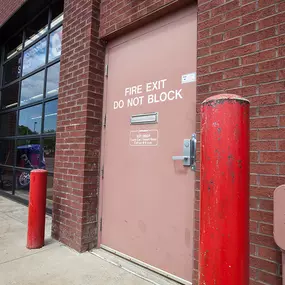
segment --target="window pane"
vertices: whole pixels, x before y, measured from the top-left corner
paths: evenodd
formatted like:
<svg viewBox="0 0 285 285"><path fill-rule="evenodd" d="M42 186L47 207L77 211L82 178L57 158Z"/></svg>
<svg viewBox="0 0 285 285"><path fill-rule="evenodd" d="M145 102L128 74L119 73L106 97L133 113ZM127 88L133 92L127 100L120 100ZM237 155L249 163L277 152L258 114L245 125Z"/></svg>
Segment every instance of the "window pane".
<svg viewBox="0 0 285 285"><path fill-rule="evenodd" d="M48 209L52 209L53 201L53 177L54 176L48 175L47 180L47 197L46 206Z"/></svg>
<svg viewBox="0 0 285 285"><path fill-rule="evenodd" d="M61 53L61 49L62 33L62 27L58 28L58 29L51 33L50 38L49 55L49 61L51 61L59 57L60 57Z"/></svg>
<svg viewBox="0 0 285 285"><path fill-rule="evenodd" d="M14 37L10 40L8 42L5 46L5 60L10 58L16 54L20 51L22 50L22 44L23 36L22 31L21 33Z"/></svg>
<svg viewBox="0 0 285 285"><path fill-rule="evenodd" d="M25 47L27 46L38 39L41 36L45 33L47 32L48 26L48 10L47 10L44 12L36 18L36 20L31 23L26 29L26 36Z"/></svg>
<svg viewBox="0 0 285 285"><path fill-rule="evenodd" d="M46 97L50 97L53 96L58 95L59 81L60 63L58 63L48 68L47 79L46 93Z"/></svg>
<svg viewBox="0 0 285 285"><path fill-rule="evenodd" d="M49 172L54 172L54 168L55 150L56 138L54 137L52 138L48 138L44 139L44 152L43 157L44 165L45 169Z"/></svg>
<svg viewBox="0 0 285 285"><path fill-rule="evenodd" d="M8 165L13 166L14 164L14 159L15 145L15 141L13 140L4 140L0 141L0 164Z"/></svg>
<svg viewBox="0 0 285 285"><path fill-rule="evenodd" d="M45 104L45 110L44 129L44 133L51 133L56 132L57 113L57 105L58 101L56 100L55 100Z"/></svg>
<svg viewBox="0 0 285 285"><path fill-rule="evenodd" d="M18 97L19 87L19 83L16 83L2 90L1 95L1 109L5 109L17 107L18 103Z"/></svg>
<svg viewBox="0 0 285 285"><path fill-rule="evenodd" d="M32 140L18 140L17 143L17 161L16 166L19 167L27 168L32 169L42 168L43 161L40 161L40 151L41 153L40 140L38 139L34 139Z"/></svg>
<svg viewBox="0 0 285 285"><path fill-rule="evenodd" d="M0 137L11 136L15 136L16 124L16 112L11 112L6 114L0 115Z"/></svg>
<svg viewBox="0 0 285 285"><path fill-rule="evenodd" d="M0 189L6 191L12 191L13 185L13 169L2 167L0 167Z"/></svg>
<svg viewBox="0 0 285 285"><path fill-rule="evenodd" d="M47 39L46 37L45 38L41 40L34 45L26 51L24 52L23 69L23 75L25 75L45 64L46 60Z"/></svg>
<svg viewBox="0 0 285 285"><path fill-rule="evenodd" d="M24 109L19 112L19 121L18 134L21 135L39 134L41 131L42 108L42 105L38 105L36 106Z"/></svg>
<svg viewBox="0 0 285 285"><path fill-rule="evenodd" d="M51 28L52 28L63 21L63 15L64 5L64 1L60 1L53 5L52 6L52 17Z"/></svg>
<svg viewBox="0 0 285 285"><path fill-rule="evenodd" d="M4 66L4 72L3 85L5 85L15 80L20 77L21 71L21 54L19 54L7 62Z"/></svg>
<svg viewBox="0 0 285 285"><path fill-rule="evenodd" d="M23 105L31 103L42 99L43 97L44 77L44 70L22 81L20 105Z"/></svg>

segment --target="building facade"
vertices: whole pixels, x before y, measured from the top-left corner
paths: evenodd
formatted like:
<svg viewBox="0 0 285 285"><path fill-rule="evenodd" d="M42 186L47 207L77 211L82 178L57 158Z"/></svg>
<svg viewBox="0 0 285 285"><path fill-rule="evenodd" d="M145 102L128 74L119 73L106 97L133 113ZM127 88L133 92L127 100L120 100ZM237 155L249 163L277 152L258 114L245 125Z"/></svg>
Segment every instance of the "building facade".
<svg viewBox="0 0 285 285"><path fill-rule="evenodd" d="M185 284L197 284L198 274L199 212L199 167L200 104L208 96L230 92L250 99L251 142L250 197L250 285L281 285L281 254L273 238L273 190L285 182L285 4L283 0L187 0L100 0L38 0L0 0L1 85L0 134L1 194L23 201L28 199L29 173L32 168L44 168L48 170L47 205L53 216L52 236L80 252L100 246L167 275ZM188 165L183 161L173 160L172 156L181 156L193 133L197 136L197 165Z"/></svg>

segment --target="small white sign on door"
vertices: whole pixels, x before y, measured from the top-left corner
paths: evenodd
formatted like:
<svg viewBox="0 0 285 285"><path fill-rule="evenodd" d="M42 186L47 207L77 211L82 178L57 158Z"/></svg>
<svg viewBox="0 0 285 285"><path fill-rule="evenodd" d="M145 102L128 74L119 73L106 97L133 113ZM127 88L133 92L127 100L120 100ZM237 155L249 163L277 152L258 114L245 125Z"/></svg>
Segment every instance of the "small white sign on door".
<svg viewBox="0 0 285 285"><path fill-rule="evenodd" d="M196 82L196 72L192 73L190 73L188 74L182 75L181 82L183 84L187 83Z"/></svg>
<svg viewBox="0 0 285 285"><path fill-rule="evenodd" d="M129 140L130 146L157 146L158 144L158 130L138 130L134 131L130 131L130 135Z"/></svg>

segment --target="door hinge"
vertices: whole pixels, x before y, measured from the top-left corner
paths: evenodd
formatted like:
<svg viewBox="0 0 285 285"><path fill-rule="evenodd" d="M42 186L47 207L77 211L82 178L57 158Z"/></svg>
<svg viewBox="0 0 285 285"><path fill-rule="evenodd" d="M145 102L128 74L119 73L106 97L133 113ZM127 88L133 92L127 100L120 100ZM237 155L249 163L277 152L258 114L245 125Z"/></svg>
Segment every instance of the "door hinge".
<svg viewBox="0 0 285 285"><path fill-rule="evenodd" d="M105 76L108 77L108 64L106 64L105 67Z"/></svg>
<svg viewBox="0 0 285 285"><path fill-rule="evenodd" d="M100 231L102 231L102 216L100 219Z"/></svg>
<svg viewBox="0 0 285 285"><path fill-rule="evenodd" d="M101 176L103 180L104 178L104 166L102 166L101 172Z"/></svg>
<svg viewBox="0 0 285 285"><path fill-rule="evenodd" d="M106 128L106 124L107 118L106 114L105 114L103 122L103 127Z"/></svg>

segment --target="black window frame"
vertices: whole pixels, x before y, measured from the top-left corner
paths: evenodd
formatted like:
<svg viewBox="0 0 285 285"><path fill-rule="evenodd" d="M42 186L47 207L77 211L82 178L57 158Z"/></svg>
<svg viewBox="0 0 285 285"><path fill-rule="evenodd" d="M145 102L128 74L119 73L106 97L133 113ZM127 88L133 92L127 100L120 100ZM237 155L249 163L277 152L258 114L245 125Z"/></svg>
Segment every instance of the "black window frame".
<svg viewBox="0 0 285 285"><path fill-rule="evenodd" d="M19 84L18 97L17 106L7 109L0 109L0 115L4 115L12 112L16 112L16 121L15 136L10 136L0 137L0 141L10 140L14 140L14 161L13 166L10 165L0 164L0 168L9 169L13 172L13 178L11 195L15 195L16 189L16 175L17 171L29 171L33 169L18 167L17 164L17 142L20 140L26 140L39 139L41 148L40 157L40 161L42 161L44 152L44 138L56 138L56 132L52 133L44 133L45 107L46 103L56 100L58 100L58 94L46 98L46 92L48 68L61 62L59 57L49 62L50 35L56 30L63 26L63 20L58 23L51 28L52 21L54 20L52 14L53 6L61 1L52 2L42 10L0 46L0 98L1 100L2 90L14 84ZM20 135L18 134L19 124L19 117L20 111L40 104L42 108L41 129L40 134ZM20 94L21 96L22 81L29 77L30 77L41 71L44 71L44 86L42 99L21 106L20 101L21 103ZM46 36L46 47L45 64L30 72L23 76L22 77L23 69L24 52L40 41L45 38ZM45 14L48 10L47 31L25 47L26 33L25 31L28 26L39 17ZM21 55L20 77L12 81L7 84L3 85L4 67L5 64L19 55ZM7 59L5 59L6 54L5 49L6 44L14 37L22 33L22 49ZM53 172L49 171L48 175L53 177Z"/></svg>

